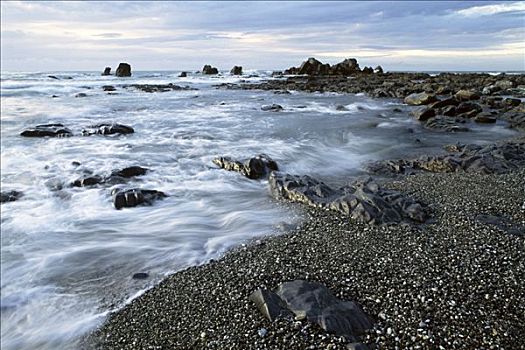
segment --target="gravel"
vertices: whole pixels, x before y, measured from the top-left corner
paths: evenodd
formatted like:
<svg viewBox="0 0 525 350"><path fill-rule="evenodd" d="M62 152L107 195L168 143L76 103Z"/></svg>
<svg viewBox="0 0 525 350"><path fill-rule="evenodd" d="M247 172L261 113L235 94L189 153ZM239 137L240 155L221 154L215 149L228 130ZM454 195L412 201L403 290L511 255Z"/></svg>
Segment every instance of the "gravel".
<svg viewBox="0 0 525 350"><path fill-rule="evenodd" d="M329 334L303 320L270 322L263 317L247 297L258 288L275 289L281 282L298 279L315 281L325 284L339 298L357 302L375 322L375 327L362 337L362 342L385 349L525 349L523 338L525 331L525 252L524 235L506 228L525 228L525 168L507 174L497 175L454 173L437 174L423 173L385 182L384 187L401 191L429 205L432 210L432 218L423 225L407 224L372 226L352 221L336 213L304 208L306 219L303 224L285 234L255 241L231 251L217 261L175 273L117 312L110 315L105 323L84 340L85 348L135 349L347 349L344 339ZM481 215L500 216L507 225L497 225L475 219Z"/></svg>

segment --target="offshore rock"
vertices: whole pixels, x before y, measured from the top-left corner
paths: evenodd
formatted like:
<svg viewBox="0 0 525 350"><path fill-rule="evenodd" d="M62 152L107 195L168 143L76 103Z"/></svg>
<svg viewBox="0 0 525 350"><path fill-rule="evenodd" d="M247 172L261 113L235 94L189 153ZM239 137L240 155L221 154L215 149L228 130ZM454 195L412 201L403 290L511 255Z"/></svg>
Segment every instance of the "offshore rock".
<svg viewBox="0 0 525 350"><path fill-rule="evenodd" d="M105 67L105 68L102 74L100 75L104 76L108 76L111 75L111 67Z"/></svg>
<svg viewBox="0 0 525 350"><path fill-rule="evenodd" d="M116 210L128 207L133 207L141 205L151 205L154 201L168 197L165 193L155 190L135 189L121 189L117 188L112 191L113 204Z"/></svg>
<svg viewBox="0 0 525 350"><path fill-rule="evenodd" d="M234 160L229 157L221 157L213 159L213 163L222 168L229 171L234 171L238 172L247 177L251 179L257 179L265 177L272 171L277 171L278 169L277 163L266 154L261 154L257 156L242 162Z"/></svg>
<svg viewBox="0 0 525 350"><path fill-rule="evenodd" d="M23 193L19 191L13 190L9 191L4 191L0 193L0 203L10 202L15 201L19 199L23 196Z"/></svg>
<svg viewBox="0 0 525 350"><path fill-rule="evenodd" d="M27 129L23 131L20 135L26 137L67 137L72 135L71 130L66 127L62 124L50 124L38 125L32 128Z"/></svg>
<svg viewBox="0 0 525 350"><path fill-rule="evenodd" d="M243 74L242 70L242 66L235 66L231 69L230 74L233 75L241 75Z"/></svg>
<svg viewBox="0 0 525 350"><path fill-rule="evenodd" d="M269 111L276 112L284 110L282 109L284 108L280 105L276 104L273 104L269 105L265 105L261 106L261 110L265 111Z"/></svg>
<svg viewBox="0 0 525 350"><path fill-rule="evenodd" d="M129 77L132 75L131 72L131 66L127 63L120 63L115 73L116 76L119 77Z"/></svg>
<svg viewBox="0 0 525 350"><path fill-rule="evenodd" d="M275 171L270 174L269 180L270 190L273 196L278 199L285 199L295 202L299 202L314 207L328 209L342 213L356 220L371 224L381 224L407 221L424 222L427 217L426 209L419 203L395 191L382 189L370 178L363 181L356 181L352 185L343 187L339 189L334 189L322 182L307 176L290 175Z"/></svg>
<svg viewBox="0 0 525 350"><path fill-rule="evenodd" d="M218 74L218 69L209 65L205 65L202 70L202 73L207 75L211 75Z"/></svg>
<svg viewBox="0 0 525 350"><path fill-rule="evenodd" d="M190 90L197 90L197 89L186 86L183 87L172 83L167 83L169 84L134 84L122 86L125 88L132 88L143 91L144 92L150 93L159 92Z"/></svg>
<svg viewBox="0 0 525 350"><path fill-rule="evenodd" d="M82 130L82 135L87 136L98 134L102 135L121 134L129 134L134 133L134 129L132 127L125 125L113 123L114 124L104 123L93 125Z"/></svg>

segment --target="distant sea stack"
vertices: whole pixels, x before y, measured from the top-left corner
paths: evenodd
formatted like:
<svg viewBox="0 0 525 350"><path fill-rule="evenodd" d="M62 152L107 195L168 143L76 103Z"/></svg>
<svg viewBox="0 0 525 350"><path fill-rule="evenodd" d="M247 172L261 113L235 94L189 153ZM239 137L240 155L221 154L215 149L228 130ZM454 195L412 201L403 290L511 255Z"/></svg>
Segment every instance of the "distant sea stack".
<svg viewBox="0 0 525 350"><path fill-rule="evenodd" d="M231 69L230 74L233 75L240 75L244 74L242 72L242 66L235 66Z"/></svg>
<svg viewBox="0 0 525 350"><path fill-rule="evenodd" d="M102 74L100 75L104 76L108 76L111 75L111 67L105 67L105 68Z"/></svg>
<svg viewBox="0 0 525 350"><path fill-rule="evenodd" d="M212 65L205 65L203 68L202 73L208 75L218 74L218 69L215 67L210 66Z"/></svg>
<svg viewBox="0 0 525 350"><path fill-rule="evenodd" d="M119 77L130 77L131 75L131 66L127 63L120 63L115 73L116 76Z"/></svg>
<svg viewBox="0 0 525 350"><path fill-rule="evenodd" d="M284 74L297 75L324 76L324 75L339 76L348 76L356 74L374 74L374 69L371 67L365 67L361 69L356 59L354 58L345 59L345 60L332 66L327 63L324 64L318 60L312 57L303 62L299 67L292 67L284 71ZM383 73L383 69L379 66L375 69L375 73Z"/></svg>

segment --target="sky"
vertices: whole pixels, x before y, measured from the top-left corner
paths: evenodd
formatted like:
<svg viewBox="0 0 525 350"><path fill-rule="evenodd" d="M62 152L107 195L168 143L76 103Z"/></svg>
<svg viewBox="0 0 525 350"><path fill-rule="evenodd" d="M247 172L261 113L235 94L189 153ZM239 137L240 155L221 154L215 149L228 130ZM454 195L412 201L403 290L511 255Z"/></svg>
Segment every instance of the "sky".
<svg viewBox="0 0 525 350"><path fill-rule="evenodd" d="M246 69L283 69L298 65L309 56L333 64L347 58L357 58L361 67L382 65L385 70L486 70L490 71L525 70L525 1L443 1L380 1L368 2L290 1L228 2L224 1L160 2L118 1L1 1L1 71L61 71L65 70L102 71L105 66L116 67L119 62L129 62L134 70L199 70L206 63L225 70L240 64Z"/></svg>

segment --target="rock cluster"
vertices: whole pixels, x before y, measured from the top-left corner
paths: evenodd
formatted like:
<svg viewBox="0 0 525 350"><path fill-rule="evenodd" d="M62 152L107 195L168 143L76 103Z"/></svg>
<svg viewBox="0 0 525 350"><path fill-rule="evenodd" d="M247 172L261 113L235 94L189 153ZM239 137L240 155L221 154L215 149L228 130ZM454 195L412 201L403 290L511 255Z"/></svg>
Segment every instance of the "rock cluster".
<svg viewBox="0 0 525 350"><path fill-rule="evenodd" d="M279 317L288 318L305 319L310 322L317 325L327 332L344 337L350 342L357 341L359 336L372 327L372 321L355 302L341 300L335 297L327 287L319 283L299 280L280 283L275 293L264 289L258 289L250 295L249 299L254 302L261 313L272 322Z"/></svg>
<svg viewBox="0 0 525 350"><path fill-rule="evenodd" d="M251 179L259 179L268 176L270 172L278 170L277 163L266 154L261 154L243 162L237 161L229 157L219 157L214 159L213 163L222 168L229 171L234 171L238 172L247 177Z"/></svg>
<svg viewBox="0 0 525 350"><path fill-rule="evenodd" d="M312 207L327 209L339 212L355 220L371 224L378 224L393 223L405 221L424 222L427 217L427 209L420 203L408 197L404 196L399 192L383 189L370 178L356 181L351 185L335 190L324 183L310 177L285 174L278 172L272 172L269 178L270 190L273 196L278 199L284 199L305 204Z"/></svg>
<svg viewBox="0 0 525 350"><path fill-rule="evenodd" d="M120 77L129 77L132 75L131 72L131 66L127 63L120 63L115 73L115 76Z"/></svg>
<svg viewBox="0 0 525 350"><path fill-rule="evenodd" d="M197 90L196 88L192 88L188 86L182 86L176 85L172 83L166 84L132 84L122 86L125 88L131 88L139 90L145 92L150 93L159 92L176 91L180 91Z"/></svg>
<svg viewBox="0 0 525 350"><path fill-rule="evenodd" d="M374 73L374 69L370 67L365 67L362 71L356 59L350 58L343 61L332 66L328 63L324 64L311 56L298 67L292 67L284 71L284 74L291 75L327 76L349 76L357 73L370 74ZM383 72L382 68L378 67L376 72Z"/></svg>
<svg viewBox="0 0 525 350"><path fill-rule="evenodd" d="M83 187L106 183L107 184L113 184L125 182L125 180L133 177L145 175L149 170L149 169L138 166L133 166L113 171L109 176L93 175L85 176L78 179L72 182L70 186L77 187Z"/></svg>

